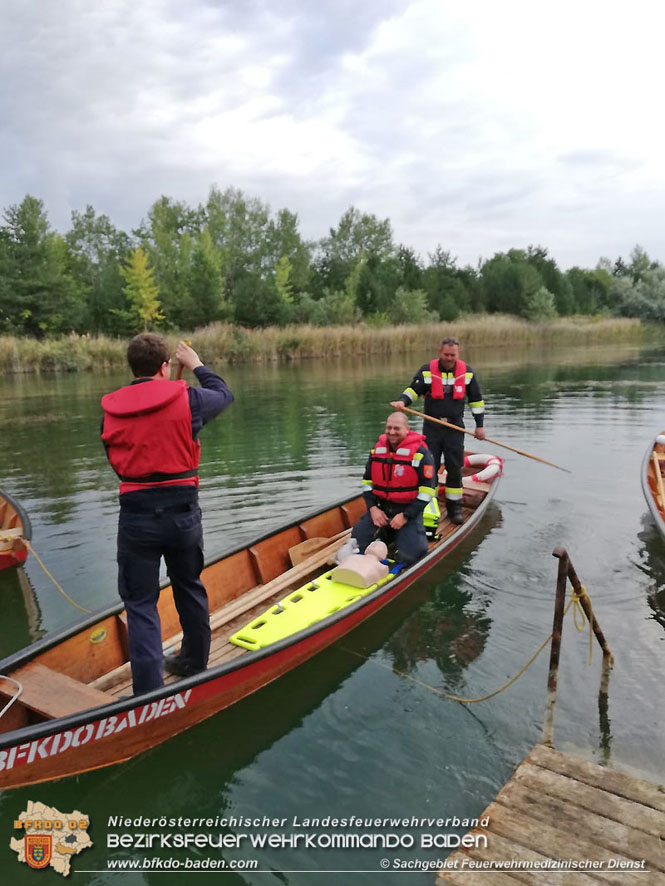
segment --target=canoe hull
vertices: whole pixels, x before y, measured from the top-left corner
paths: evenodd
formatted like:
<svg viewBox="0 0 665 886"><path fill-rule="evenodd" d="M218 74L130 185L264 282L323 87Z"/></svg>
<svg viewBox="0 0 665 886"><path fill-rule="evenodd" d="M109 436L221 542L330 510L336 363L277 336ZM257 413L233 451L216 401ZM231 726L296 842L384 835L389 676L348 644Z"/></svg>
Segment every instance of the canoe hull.
<svg viewBox="0 0 665 886"><path fill-rule="evenodd" d="M0 741L0 790L71 776L126 760L161 743L260 689L308 660L344 636L404 591L459 544L479 524L494 493L493 483L490 493L464 524L440 545L432 549L424 558L403 571L398 578L344 609L293 636L195 676L161 688L136 699L131 698L75 715L42 723L7 734Z"/></svg>

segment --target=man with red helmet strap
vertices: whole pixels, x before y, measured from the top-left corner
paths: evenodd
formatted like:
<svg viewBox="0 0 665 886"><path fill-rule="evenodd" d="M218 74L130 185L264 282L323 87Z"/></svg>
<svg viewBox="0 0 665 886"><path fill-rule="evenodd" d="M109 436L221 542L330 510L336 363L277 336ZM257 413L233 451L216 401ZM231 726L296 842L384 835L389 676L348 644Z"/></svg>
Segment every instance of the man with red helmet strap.
<svg viewBox="0 0 665 886"><path fill-rule="evenodd" d="M136 336L128 345L127 358L135 381L103 397L102 437L110 463L120 478L120 508L118 528L118 586L127 616L129 650L134 695L163 686L162 666L183 677L206 669L210 645L208 597L200 577L203 566L203 538L198 495L199 433L202 427L234 402L226 383L202 363L195 351L184 342L179 342L175 355L180 364L193 371L201 387L190 387L184 380L171 381L171 360L165 340L149 332ZM158 611L160 557L164 556L183 633L181 654L163 659L161 629Z"/></svg>
<svg viewBox="0 0 665 886"><path fill-rule="evenodd" d="M427 553L427 541L422 514L427 506L437 506L435 495L436 482L433 457L425 445L423 435L411 430L404 413L396 412L388 417L385 430L370 453L363 478L364 496L368 511L353 528L351 537L356 539L361 554L381 531L396 535L397 551L396 558L399 562L410 564Z"/></svg>

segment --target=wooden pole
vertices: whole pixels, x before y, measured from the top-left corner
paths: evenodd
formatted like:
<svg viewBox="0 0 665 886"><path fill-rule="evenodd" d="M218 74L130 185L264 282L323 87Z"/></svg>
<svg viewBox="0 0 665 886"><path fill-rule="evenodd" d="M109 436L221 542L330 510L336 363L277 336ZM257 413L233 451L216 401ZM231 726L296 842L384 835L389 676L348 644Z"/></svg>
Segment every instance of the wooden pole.
<svg viewBox="0 0 665 886"><path fill-rule="evenodd" d="M661 510L665 517L665 491L660 467L660 463L655 449L652 453L652 462L655 472L657 495L657 500Z"/></svg>
<svg viewBox="0 0 665 886"><path fill-rule="evenodd" d="M591 625L597 640L602 649L604 657L608 659L609 666L613 667L613 657L610 648L598 623L593 612L588 597L583 593L579 601ZM573 587L578 594L582 593L583 589L575 570L565 549L563 548L556 548L553 552L553 556L566 561L567 565L567 574Z"/></svg>
<svg viewBox="0 0 665 886"><path fill-rule="evenodd" d="M568 571L568 554L561 549L559 560L551 648L548 676L546 712L542 736L542 744L553 747L553 737L554 711L558 681L558 671L562 634Z"/></svg>
<svg viewBox="0 0 665 886"><path fill-rule="evenodd" d="M539 457L488 437L485 437L484 440L495 445L502 447L523 456L551 466L567 473L572 473L569 470ZM436 423L456 431L467 434L475 438L474 432L450 423L444 420L433 417L404 406L403 411L407 412L431 422Z"/></svg>

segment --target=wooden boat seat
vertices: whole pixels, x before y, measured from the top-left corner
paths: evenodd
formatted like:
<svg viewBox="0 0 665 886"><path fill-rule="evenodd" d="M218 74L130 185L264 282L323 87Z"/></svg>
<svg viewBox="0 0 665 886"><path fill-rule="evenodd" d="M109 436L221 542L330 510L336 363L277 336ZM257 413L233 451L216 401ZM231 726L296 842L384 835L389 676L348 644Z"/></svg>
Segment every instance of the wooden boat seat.
<svg viewBox="0 0 665 886"><path fill-rule="evenodd" d="M14 527L12 528L0 528L0 551L4 551L11 550L13 547L15 542L22 538L23 531L22 531L21 527Z"/></svg>
<svg viewBox="0 0 665 886"><path fill-rule="evenodd" d="M50 719L63 717L101 705L107 704L115 700L113 696L36 662L31 662L11 673L11 677L21 683L23 690L17 702L35 712ZM0 694L10 698L14 693L13 685L10 691L0 687Z"/></svg>

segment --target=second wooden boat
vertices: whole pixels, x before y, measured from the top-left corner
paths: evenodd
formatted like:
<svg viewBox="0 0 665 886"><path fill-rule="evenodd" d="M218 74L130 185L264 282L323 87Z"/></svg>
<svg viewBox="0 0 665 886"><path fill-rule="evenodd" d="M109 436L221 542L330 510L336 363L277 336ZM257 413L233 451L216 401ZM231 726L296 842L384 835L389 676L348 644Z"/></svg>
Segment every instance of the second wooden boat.
<svg viewBox="0 0 665 886"><path fill-rule="evenodd" d="M661 535L665 540L665 431L662 431L649 445L642 461L641 476L642 489L650 511L655 521Z"/></svg>
<svg viewBox="0 0 665 886"><path fill-rule="evenodd" d="M271 608L280 609L298 588L305 592L330 569L329 560L366 509L362 496L351 498L292 522L206 565L202 576L210 599L212 643L208 670L184 679L167 677L165 686L137 697L131 696L131 677L128 657L126 616L120 604L59 635L44 639L0 662L0 697L8 702L0 719L0 790L60 778L122 761L162 742L223 709L307 661L394 599L452 550L479 524L495 492L499 475L486 482L474 479L471 465L464 480L463 524L458 526L442 518L437 539L430 541L428 553L419 561L395 572L389 580L360 594L353 592L294 632L253 650L231 643L233 635ZM181 638L180 626L169 585L161 591L159 605L165 654L177 651ZM331 542L292 567L294 549L317 538Z"/></svg>
<svg viewBox="0 0 665 886"><path fill-rule="evenodd" d="M26 512L19 502L0 488L0 570L21 564L26 560L28 553L28 547L26 543L30 541L32 536L32 529L30 520Z"/></svg>

